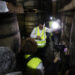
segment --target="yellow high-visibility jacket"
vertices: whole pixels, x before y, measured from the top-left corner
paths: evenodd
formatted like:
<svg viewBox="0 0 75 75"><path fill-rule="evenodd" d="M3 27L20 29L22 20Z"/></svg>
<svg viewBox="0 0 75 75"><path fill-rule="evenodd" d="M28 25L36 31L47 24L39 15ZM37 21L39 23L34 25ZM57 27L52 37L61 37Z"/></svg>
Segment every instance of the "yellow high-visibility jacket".
<svg viewBox="0 0 75 75"><path fill-rule="evenodd" d="M30 59L26 64L26 74L31 75L44 75L44 70L43 72L44 68L42 63L42 60L41 59L37 57L34 57ZM32 55L28 54L26 56L25 54L25 59L27 59ZM40 65L41 63L42 65ZM40 67L40 68L39 69L39 67Z"/></svg>
<svg viewBox="0 0 75 75"><path fill-rule="evenodd" d="M46 39L47 35L46 37L46 31L45 26L43 29L41 33L40 34L39 27L36 27L36 32L37 36L40 36L41 38L41 40L35 40L37 43L38 47L44 47L46 44Z"/></svg>

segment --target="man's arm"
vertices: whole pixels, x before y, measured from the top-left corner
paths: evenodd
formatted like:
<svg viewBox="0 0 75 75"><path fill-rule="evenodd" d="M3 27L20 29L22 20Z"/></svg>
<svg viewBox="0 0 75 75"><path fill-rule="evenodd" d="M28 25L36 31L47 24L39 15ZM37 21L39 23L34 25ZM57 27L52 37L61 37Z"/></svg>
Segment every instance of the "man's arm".
<svg viewBox="0 0 75 75"><path fill-rule="evenodd" d="M48 28L46 26L46 32L51 33L51 32L55 32L61 28L56 29L50 28Z"/></svg>
<svg viewBox="0 0 75 75"><path fill-rule="evenodd" d="M49 28L47 28L46 26L46 32L50 33L55 31L53 30L55 29Z"/></svg>

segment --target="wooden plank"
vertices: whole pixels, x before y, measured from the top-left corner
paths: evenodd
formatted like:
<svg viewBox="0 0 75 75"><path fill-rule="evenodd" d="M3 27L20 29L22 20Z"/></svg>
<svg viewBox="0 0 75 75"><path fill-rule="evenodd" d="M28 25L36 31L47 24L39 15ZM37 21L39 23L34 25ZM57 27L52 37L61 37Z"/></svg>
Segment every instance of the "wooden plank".
<svg viewBox="0 0 75 75"><path fill-rule="evenodd" d="M75 9L75 0L72 0L68 5L64 6L65 7L61 9L57 12L67 11Z"/></svg>

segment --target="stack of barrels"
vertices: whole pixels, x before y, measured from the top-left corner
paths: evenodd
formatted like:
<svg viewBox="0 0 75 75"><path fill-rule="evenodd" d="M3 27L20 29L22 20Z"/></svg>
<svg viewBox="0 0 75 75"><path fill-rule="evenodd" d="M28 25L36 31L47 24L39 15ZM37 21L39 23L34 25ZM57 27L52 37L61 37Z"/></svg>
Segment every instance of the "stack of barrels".
<svg viewBox="0 0 75 75"><path fill-rule="evenodd" d="M25 25L26 31L27 33L31 33L32 29L37 25L38 19L37 14L31 12L27 12L25 18Z"/></svg>
<svg viewBox="0 0 75 75"><path fill-rule="evenodd" d="M23 5L24 9L24 13L19 14L17 15L18 19L21 32L23 38L23 35L25 37L29 36L33 28L37 25L38 21L38 16L36 12L34 11L37 10L38 2L38 0L25 0ZM18 1L17 5L21 0L16 0ZM22 0L22 1L23 1L24 0Z"/></svg>
<svg viewBox="0 0 75 75"><path fill-rule="evenodd" d="M24 6L26 9L30 9L37 8L37 3L38 5L37 1L39 0L25 0L24 5Z"/></svg>
<svg viewBox="0 0 75 75"><path fill-rule="evenodd" d="M26 33L29 34L30 34L33 28L37 25L38 19L37 12L36 14L34 10L37 9L37 0L26 0L24 3L25 16L25 25Z"/></svg>
<svg viewBox="0 0 75 75"><path fill-rule="evenodd" d="M20 50L20 46L21 42L20 44L21 41L20 36L20 32L18 24L17 17L15 13L11 13L8 11L9 12L5 12L1 11L3 12L0 11L0 67L1 65L0 70L0 75L7 75L5 74L10 75L23 75L21 73L17 73L13 74L15 73L9 74L7 74L16 70L13 69L16 69L16 56L19 52ZM0 3L1 5L1 1ZM3 6L2 8L4 8Z"/></svg>

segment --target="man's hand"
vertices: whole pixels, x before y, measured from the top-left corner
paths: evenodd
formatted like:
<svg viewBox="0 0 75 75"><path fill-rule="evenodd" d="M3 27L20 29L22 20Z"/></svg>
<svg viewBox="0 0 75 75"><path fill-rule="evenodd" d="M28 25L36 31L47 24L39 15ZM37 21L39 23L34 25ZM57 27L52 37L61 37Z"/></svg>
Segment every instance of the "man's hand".
<svg viewBox="0 0 75 75"><path fill-rule="evenodd" d="M41 37L39 36L37 36L36 39L41 40Z"/></svg>
<svg viewBox="0 0 75 75"><path fill-rule="evenodd" d="M59 60L58 57L56 57L53 62L55 63Z"/></svg>
<svg viewBox="0 0 75 75"><path fill-rule="evenodd" d="M59 61L60 59L60 58L56 56L53 61L55 63Z"/></svg>

